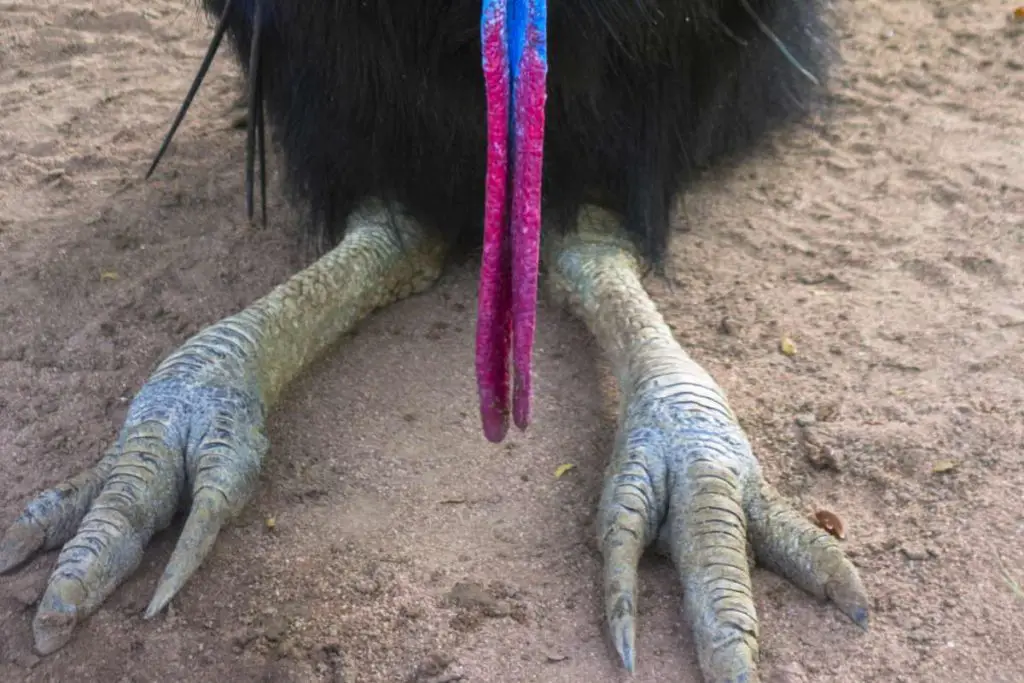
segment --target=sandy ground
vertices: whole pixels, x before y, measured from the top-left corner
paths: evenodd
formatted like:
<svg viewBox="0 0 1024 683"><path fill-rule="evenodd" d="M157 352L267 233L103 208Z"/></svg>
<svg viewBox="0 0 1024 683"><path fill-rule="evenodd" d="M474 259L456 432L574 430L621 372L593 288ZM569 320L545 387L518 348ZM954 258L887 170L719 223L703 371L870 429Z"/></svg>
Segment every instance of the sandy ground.
<svg viewBox="0 0 1024 683"><path fill-rule="evenodd" d="M1007 20L1012 6L997 0L861 0L839 8L845 63L835 83L835 119L773 141L751 162L708 179L686 202L668 278L649 285L683 341L728 390L772 481L808 512L820 506L839 514L876 611L868 634L766 571L755 576L766 682L1024 681L1024 600L1010 585L1024 579L1024 26ZM140 618L177 532L160 535L141 569L60 653L40 660L31 653L31 615L55 555L43 556L0 583L0 681L610 682L624 680L603 637L592 515L614 425L614 397L606 370L581 325L550 305L542 308L538 341L535 427L502 446L487 445L479 432L472 369L475 263L452 272L432 291L376 316L296 384L270 424L273 446L260 491L168 613L148 623ZM150 183L140 179L206 47L208 25L178 0L39 0L0 4L0 521L6 527L32 494L94 461L119 427L128 402L157 362L200 327L241 308L306 262L287 209L275 194L267 231L246 224L241 191L242 137L228 113L239 83L222 58L166 161ZM670 565L655 558L644 562L637 681L698 681L690 636L679 624L680 591ZM784 335L797 344L792 358L778 352ZM565 462L577 467L557 480L553 471Z"/></svg>

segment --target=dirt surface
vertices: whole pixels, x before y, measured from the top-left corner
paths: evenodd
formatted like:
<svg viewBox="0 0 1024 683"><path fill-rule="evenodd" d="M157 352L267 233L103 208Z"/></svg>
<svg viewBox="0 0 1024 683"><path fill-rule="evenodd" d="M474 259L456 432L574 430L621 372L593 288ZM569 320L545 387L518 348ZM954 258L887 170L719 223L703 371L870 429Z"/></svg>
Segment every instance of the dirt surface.
<svg viewBox="0 0 1024 683"><path fill-rule="evenodd" d="M710 178L686 201L668 277L649 285L683 341L728 390L772 481L808 513L819 505L838 514L875 606L872 629L863 634L838 613L764 571L754 577L767 682L1024 681L1024 598L1010 587L1024 577L1024 24L1010 24L1010 5L996 0L864 0L839 7L844 63L837 77L833 120L776 139L750 162ZM544 305L539 324L535 427L502 446L487 445L479 430L472 364L476 263L454 270L432 291L377 315L297 383L269 424L273 445L258 494L167 614L147 622L140 618L178 530L158 536L142 568L59 653L41 660L31 653L31 616L55 554L36 559L20 573L0 579L0 681L367 681L568 682L625 680L604 640L592 516L614 427L614 387L586 331L565 313ZM165 163L149 183L140 180L204 51L210 30L204 20L178 0L40 1L0 5L0 523L9 524L32 494L95 461L121 424L128 402L157 362L199 328L241 308L306 262L289 210L275 194L267 231L246 224L241 190L243 133L230 124L238 77L222 57ZM637 681L698 681L691 639L679 623L680 589L667 561L644 561ZM795 356L779 353L783 336L795 342ZM564 462L577 466L559 479L553 473Z"/></svg>

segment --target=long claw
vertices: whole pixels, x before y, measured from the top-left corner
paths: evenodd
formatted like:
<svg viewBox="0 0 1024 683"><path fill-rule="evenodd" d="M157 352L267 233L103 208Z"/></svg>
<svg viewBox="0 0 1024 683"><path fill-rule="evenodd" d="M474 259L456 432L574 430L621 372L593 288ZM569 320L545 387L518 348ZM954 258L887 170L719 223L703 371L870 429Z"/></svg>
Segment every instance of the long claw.
<svg viewBox="0 0 1024 683"><path fill-rule="evenodd" d="M120 451L111 447L97 464L62 483L41 493L27 505L22 513L9 528L0 542L0 574L11 571L29 559L39 550L51 550L62 545L71 539L117 460Z"/></svg>
<svg viewBox="0 0 1024 683"><path fill-rule="evenodd" d="M603 537L605 609L611 640L626 670L632 673L635 668L635 632L638 576L637 568L644 546L633 530L629 513L623 512L620 520L614 521Z"/></svg>
<svg viewBox="0 0 1024 683"><path fill-rule="evenodd" d="M150 619L161 611L180 590L200 565L214 545L220 529L229 516L229 511L222 496L212 491L206 491L195 498L187 521L145 613L144 618Z"/></svg>
<svg viewBox="0 0 1024 683"><path fill-rule="evenodd" d="M777 492L765 483L752 496L746 507L751 539L758 563L785 577L809 593L823 599L829 599L859 626L866 629L869 622L869 605L866 592L855 568L833 537L810 522L782 500Z"/></svg>
<svg viewBox="0 0 1024 683"><path fill-rule="evenodd" d="M159 613L181 589L202 563L213 546L223 524L236 515L250 498L257 484L261 460L269 447L269 442L253 415L254 406L233 402L233 410L225 410L216 416L205 438L190 461L196 465L190 469L193 499L190 512L172 555L163 573L145 614L147 620Z"/></svg>

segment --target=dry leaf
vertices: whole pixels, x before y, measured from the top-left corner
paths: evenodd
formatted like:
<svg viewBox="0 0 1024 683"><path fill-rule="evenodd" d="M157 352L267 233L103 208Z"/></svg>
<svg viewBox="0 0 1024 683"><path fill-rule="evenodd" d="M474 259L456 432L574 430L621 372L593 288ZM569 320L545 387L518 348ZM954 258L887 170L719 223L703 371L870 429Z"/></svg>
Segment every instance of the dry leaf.
<svg viewBox="0 0 1024 683"><path fill-rule="evenodd" d="M1024 22L1024 6L1016 7L1012 12L1012 16L1014 21L1019 22Z"/></svg>
<svg viewBox="0 0 1024 683"><path fill-rule="evenodd" d="M567 472L575 467L575 465L570 463L566 463L557 467L554 474L555 478L559 478L563 476Z"/></svg>
<svg viewBox="0 0 1024 683"><path fill-rule="evenodd" d="M100 275L101 281L110 281L117 280L119 277L118 273L114 271L103 271Z"/></svg>
<svg viewBox="0 0 1024 683"><path fill-rule="evenodd" d="M814 513L814 520L816 525L828 532L828 533L841 540L845 539L845 532L843 524L840 518L835 514L827 510L819 509Z"/></svg>
<svg viewBox="0 0 1024 683"><path fill-rule="evenodd" d="M936 474L947 473L952 471L959 467L957 463L951 460L939 460L932 466L932 472Z"/></svg>
<svg viewBox="0 0 1024 683"><path fill-rule="evenodd" d="M276 518L272 516L268 516L270 517L265 518L265 527L267 531L274 531L276 528Z"/></svg>
<svg viewBox="0 0 1024 683"><path fill-rule="evenodd" d="M779 349L781 353L789 357L791 357L795 355L797 351L795 343L789 337L783 337L780 342Z"/></svg>

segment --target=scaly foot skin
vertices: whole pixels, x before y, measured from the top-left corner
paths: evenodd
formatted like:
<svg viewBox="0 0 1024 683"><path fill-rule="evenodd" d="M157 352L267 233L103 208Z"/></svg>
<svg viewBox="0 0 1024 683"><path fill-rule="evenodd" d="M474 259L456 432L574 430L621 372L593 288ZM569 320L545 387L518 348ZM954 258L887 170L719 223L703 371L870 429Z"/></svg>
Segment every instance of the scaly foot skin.
<svg viewBox="0 0 1024 683"><path fill-rule="evenodd" d="M684 614L694 634L705 683L758 682L758 621L752 597L748 546L758 563L780 574L813 595L831 600L859 626L868 627L868 600L856 571L833 538L794 511L764 480L756 458L723 393L711 377L682 349L640 283L640 262L614 215L589 207L580 214L577 233L566 238L554 238L544 247L554 289L586 324L612 362L624 398L619 427L599 509L598 536L604 558L604 588L607 624L615 647L627 671L634 671L638 562L646 547L653 545L671 557L684 587Z"/></svg>
<svg viewBox="0 0 1024 683"><path fill-rule="evenodd" d="M8 570L37 552L63 546L33 623L37 651L49 654L69 642L76 624L93 613L121 582L135 571L153 534L168 526L183 499L191 499L190 515L145 615L150 618L165 606L203 561L224 522L239 511L252 494L268 443L263 431L265 408L252 374L241 372L240 360L252 354L254 345L250 331L238 321L223 321L194 338L164 362L136 396L115 445L94 468L36 498L10 528L0 545L0 569Z"/></svg>
<svg viewBox="0 0 1024 683"><path fill-rule="evenodd" d="M39 551L63 546L33 622L36 650L45 655L64 647L80 624L136 569L153 534L169 525L180 504L189 506L189 516L145 614L148 619L164 608L199 566L212 547L222 525L241 510L255 489L262 460L269 444L264 432L265 415L289 381L372 310L428 287L440 273L445 250L437 240L402 215L372 201L353 214L346 237L337 248L245 310L198 333L162 363L134 398L117 441L98 464L32 500L0 541L0 573L12 570Z"/></svg>

